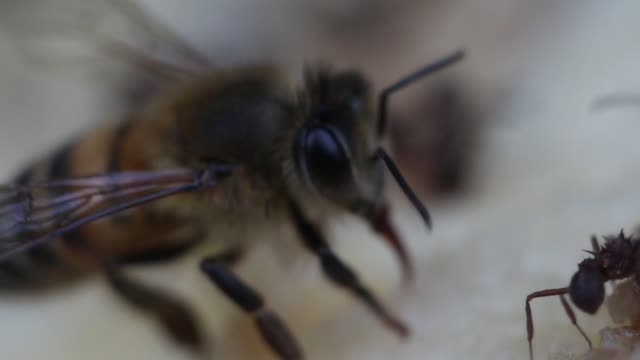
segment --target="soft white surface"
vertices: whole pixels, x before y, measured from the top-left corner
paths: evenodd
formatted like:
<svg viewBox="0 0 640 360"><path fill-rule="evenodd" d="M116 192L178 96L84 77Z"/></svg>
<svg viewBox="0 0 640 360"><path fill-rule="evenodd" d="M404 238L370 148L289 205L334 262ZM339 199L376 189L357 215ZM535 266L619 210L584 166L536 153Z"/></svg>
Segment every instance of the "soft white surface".
<svg viewBox="0 0 640 360"><path fill-rule="evenodd" d="M480 162L473 192L452 202L431 204L436 229L428 237L411 210L399 207L394 217L412 249L419 270L414 289L401 289L392 257L362 225L341 224L336 231L338 249L385 297L412 326L414 335L408 342L397 341L357 304L328 286L306 254L298 263L267 248L256 251L239 271L265 293L298 335L310 359L525 359L527 355L524 315L524 297L533 290L565 286L588 245L588 236L634 227L640 218L640 194L636 188L640 172L640 148L636 145L640 122L640 109L623 109L593 114L588 108L594 98L614 90L640 90L637 39L640 2L630 0L605 3L597 1L571 1L533 6L527 1L458 2L446 8L435 6L442 18L428 26L416 25L410 41L434 42L428 58L461 44L467 46L470 55L460 76L481 97L491 94L494 105L487 135L480 148ZM3 359L191 359L169 343L155 325L120 303L98 279L44 298L0 298L0 353ZM44 151L69 133L109 114L99 82L76 68L32 68L17 55L8 39L0 36L0 103L2 127L0 134L0 171L6 175L32 155ZM177 289L195 304L211 339L215 339L221 358L266 358L241 349L249 347L261 348L248 322L197 274L194 257L146 274L153 282ZM565 317L558 300L546 299L532 304L536 327L535 347L538 359L546 359L548 351L568 346L580 350L585 346ZM230 36L251 37L263 32L272 40L291 33L281 20L298 26L300 8L280 13L267 5L259 11L265 18L246 27L247 20L211 13L210 30L217 42L227 25ZM578 315L583 325L592 336L607 322L603 312L596 318ZM187 32L194 32L205 40L207 25L179 14ZM412 64L422 61L426 52L416 49L397 63ZM249 13L250 5L230 5L233 15ZM290 35L292 44L302 44L301 35ZM164 0L158 10L171 7ZM171 11L160 12L171 18Z"/></svg>

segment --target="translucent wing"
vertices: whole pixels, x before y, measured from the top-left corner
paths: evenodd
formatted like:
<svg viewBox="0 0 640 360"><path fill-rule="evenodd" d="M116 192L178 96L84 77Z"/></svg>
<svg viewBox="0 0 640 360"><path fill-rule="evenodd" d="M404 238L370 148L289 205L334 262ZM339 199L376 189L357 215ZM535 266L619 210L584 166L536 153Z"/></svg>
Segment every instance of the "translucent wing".
<svg viewBox="0 0 640 360"><path fill-rule="evenodd" d="M39 64L76 66L81 65L94 66L107 60L117 60L154 79L162 79L152 86L160 86L166 82L192 75L203 68L209 68L213 65L208 58L169 26L154 18L150 11L132 0L104 0L96 2L69 0L62 2L58 0L25 0L6 7L0 15L0 27L9 34L17 50L24 55L25 60ZM165 60L156 55L162 50L170 59Z"/></svg>
<svg viewBox="0 0 640 360"><path fill-rule="evenodd" d="M91 2L79 0L27 0L6 5L0 15L0 19L3 29L12 31L14 35L30 37L35 36L50 40L58 36L66 37L70 40L81 40L88 43L93 43L108 39L115 40L125 34L134 40L142 40L149 50L164 48L183 63L198 67L208 67L212 65L209 57L193 46L170 26L155 18L150 10L141 5L135 0L106 0Z"/></svg>
<svg viewBox="0 0 640 360"><path fill-rule="evenodd" d="M202 67L210 67L212 64L208 57L197 49L191 46L187 40L183 38L174 30L167 25L154 18L150 13L134 0L105 0L110 5L131 24L137 26L141 33L146 34L148 38L152 40L157 44L161 44L167 47L176 55L195 66Z"/></svg>
<svg viewBox="0 0 640 360"><path fill-rule="evenodd" d="M219 179L229 176L231 172L229 165L214 165L204 170L180 169L161 171L124 172L72 178L25 186L13 185L0 187L0 262L13 255L41 244L88 223L155 200L180 193L205 189L215 186Z"/></svg>

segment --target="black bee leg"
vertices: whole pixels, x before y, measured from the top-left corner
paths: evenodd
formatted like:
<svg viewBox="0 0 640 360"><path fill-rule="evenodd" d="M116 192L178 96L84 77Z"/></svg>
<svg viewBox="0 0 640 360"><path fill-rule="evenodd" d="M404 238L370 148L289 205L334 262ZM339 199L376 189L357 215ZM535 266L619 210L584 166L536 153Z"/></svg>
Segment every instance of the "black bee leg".
<svg viewBox="0 0 640 360"><path fill-rule="evenodd" d="M218 254L208 257L205 260L213 261L218 264L222 266L233 266L240 262L243 258L245 254L245 248L241 247L232 247L234 248L227 249Z"/></svg>
<svg viewBox="0 0 640 360"><path fill-rule="evenodd" d="M409 335L409 330L407 326L387 309L368 288L363 285L356 274L334 254L332 250L320 232L310 221L306 219L301 209L294 202L290 202L291 213L295 226L303 241L306 247L319 257L323 271L328 278L334 283L349 290L353 295L359 299L382 320L384 324L401 336L405 337Z"/></svg>
<svg viewBox="0 0 640 360"><path fill-rule="evenodd" d="M233 273L220 264L217 257L211 257L203 260L201 264L201 269L214 283L217 287L221 290L237 305L254 318L257 327L264 339L274 352L278 354L282 360L299 360L304 358L303 354L297 342L282 320L265 303L261 296L253 289L247 285Z"/></svg>
<svg viewBox="0 0 640 360"><path fill-rule="evenodd" d="M105 269L108 281L112 288L130 304L135 307L151 315L160 321L163 326L173 339L179 343L198 353L203 353L206 351L196 318L185 304L174 296L158 289L151 287L133 279L125 274L121 266L115 263L105 264Z"/></svg>
<svg viewBox="0 0 640 360"><path fill-rule="evenodd" d="M172 247L150 250L146 250L143 252L134 253L122 256L123 257L118 258L118 264L123 265L133 264L140 265L155 264L162 263L173 260L182 256L192 249L198 243L194 242L189 242L184 244L180 244Z"/></svg>

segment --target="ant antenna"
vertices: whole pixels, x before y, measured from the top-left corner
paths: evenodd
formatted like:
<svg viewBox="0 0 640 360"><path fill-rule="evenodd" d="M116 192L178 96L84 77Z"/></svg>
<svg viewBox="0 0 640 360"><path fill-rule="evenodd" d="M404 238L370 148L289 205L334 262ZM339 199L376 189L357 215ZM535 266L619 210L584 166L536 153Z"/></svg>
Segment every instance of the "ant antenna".
<svg viewBox="0 0 640 360"><path fill-rule="evenodd" d="M377 132L378 136L382 136L385 132L386 128L387 108L387 101L389 96L393 93L417 81L440 70L456 63L464 57L464 50L460 49L450 55L415 71L382 90L379 95L378 107L378 125Z"/></svg>

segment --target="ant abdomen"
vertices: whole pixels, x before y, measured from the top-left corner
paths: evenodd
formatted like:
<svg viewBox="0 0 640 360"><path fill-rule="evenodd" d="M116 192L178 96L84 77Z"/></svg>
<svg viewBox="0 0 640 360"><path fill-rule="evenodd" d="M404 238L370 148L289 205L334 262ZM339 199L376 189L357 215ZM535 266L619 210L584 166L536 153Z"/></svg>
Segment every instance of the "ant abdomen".
<svg viewBox="0 0 640 360"><path fill-rule="evenodd" d="M604 284L606 280L602 274L596 270L586 269L581 269L572 276L569 288L569 295L572 302L581 310L589 314L595 314L602 304L605 297L605 289Z"/></svg>

